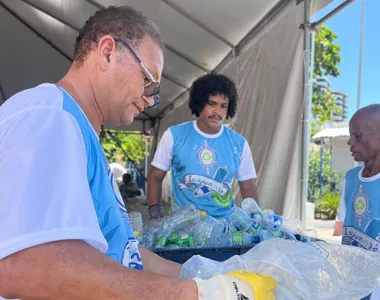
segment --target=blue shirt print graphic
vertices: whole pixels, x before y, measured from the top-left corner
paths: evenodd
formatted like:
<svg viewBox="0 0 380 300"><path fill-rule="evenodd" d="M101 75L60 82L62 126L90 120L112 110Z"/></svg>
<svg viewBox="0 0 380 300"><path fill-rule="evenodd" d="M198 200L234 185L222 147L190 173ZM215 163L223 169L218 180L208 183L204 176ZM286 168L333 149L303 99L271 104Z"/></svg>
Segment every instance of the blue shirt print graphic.
<svg viewBox="0 0 380 300"><path fill-rule="evenodd" d="M203 210L213 217L219 217L228 218L230 213L230 209L235 206L232 194L232 183L235 175L240 165L245 139L231 129L224 127L220 136L213 138L200 135L194 128L193 122L189 122L169 128L173 137L173 155L171 163L172 167L172 191L174 199L179 206L191 204L195 205L199 210Z"/></svg>
<svg viewBox="0 0 380 300"><path fill-rule="evenodd" d="M359 178L362 167L358 167L347 172L346 177L345 192L344 199L346 203L347 211L343 229L342 244L357 246L375 252L380 252L380 179L376 179L371 181L365 181L359 180Z"/></svg>
<svg viewBox="0 0 380 300"><path fill-rule="evenodd" d="M96 134L84 114L74 100L65 91L61 89L63 94L63 101L64 105L63 109L70 113L77 121L82 133L87 157L87 175L88 183L92 197L100 228L108 244L106 255L125 266L139 270L143 270L143 266L140 254L138 250L138 243L131 228L126 208L122 199L120 192Z"/></svg>

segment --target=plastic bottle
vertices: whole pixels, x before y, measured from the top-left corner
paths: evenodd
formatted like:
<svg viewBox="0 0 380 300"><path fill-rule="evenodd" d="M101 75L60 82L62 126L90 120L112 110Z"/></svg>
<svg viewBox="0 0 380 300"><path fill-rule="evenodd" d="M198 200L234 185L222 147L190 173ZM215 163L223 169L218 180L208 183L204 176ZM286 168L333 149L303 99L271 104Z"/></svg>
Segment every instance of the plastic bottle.
<svg viewBox="0 0 380 300"><path fill-rule="evenodd" d="M243 210L249 215L251 219L256 220L254 221L259 222L261 215L262 217L263 212L255 200L256 199L250 198L245 198L242 202L242 204L241 205Z"/></svg>
<svg viewBox="0 0 380 300"><path fill-rule="evenodd" d="M185 233L180 235L179 239L176 244L179 248L189 248L194 247L195 243L194 235L190 233L191 234Z"/></svg>
<svg viewBox="0 0 380 300"><path fill-rule="evenodd" d="M155 241L154 245L154 249L157 250L165 249L169 244L169 240L167 236L164 235L162 236L158 239Z"/></svg>
<svg viewBox="0 0 380 300"><path fill-rule="evenodd" d="M230 218L231 221L234 225L238 231L245 231L251 234L255 235L261 230L261 226L257 223L252 220L245 211L238 207L234 207L231 211Z"/></svg>
<svg viewBox="0 0 380 300"><path fill-rule="evenodd" d="M155 241L160 238L159 237L161 228L161 224L160 220L157 220L153 219L155 220L150 220L143 225L143 230L142 234L140 231L140 236L142 235L141 241L141 245L148 249L153 250Z"/></svg>
<svg viewBox="0 0 380 300"><path fill-rule="evenodd" d="M199 222L199 214L196 209L194 205L186 205L179 208L173 212L168 216L163 218L162 222L162 230L166 232L173 231L177 231L185 229Z"/></svg>
<svg viewBox="0 0 380 300"><path fill-rule="evenodd" d="M226 236L231 232L230 227L228 222L224 221L218 220L209 215L205 212L200 212L201 224L196 228L196 232L195 237L199 240L203 242L203 246L212 247L219 247L225 245Z"/></svg>
<svg viewBox="0 0 380 300"><path fill-rule="evenodd" d="M254 235L247 233L249 232L245 232L239 231L241 232L236 232L230 233L229 238L230 238L229 245L229 246L236 247L244 247L253 246L258 243L260 242L260 236L258 235Z"/></svg>
<svg viewBox="0 0 380 300"><path fill-rule="evenodd" d="M260 233L260 235L261 241L268 240L276 239L278 238L282 238L284 237L284 233L281 230L277 229L262 229Z"/></svg>
<svg viewBox="0 0 380 300"><path fill-rule="evenodd" d="M139 212L135 211L133 212L129 212L128 215L132 229L135 232L142 232L143 230L143 221L142 214Z"/></svg>
<svg viewBox="0 0 380 300"><path fill-rule="evenodd" d="M210 246L210 239L211 233L213 229L213 225L212 222L210 222L208 217L206 213L202 211L201 213L200 211L200 218L194 229L195 245L196 247L200 247L201 248Z"/></svg>

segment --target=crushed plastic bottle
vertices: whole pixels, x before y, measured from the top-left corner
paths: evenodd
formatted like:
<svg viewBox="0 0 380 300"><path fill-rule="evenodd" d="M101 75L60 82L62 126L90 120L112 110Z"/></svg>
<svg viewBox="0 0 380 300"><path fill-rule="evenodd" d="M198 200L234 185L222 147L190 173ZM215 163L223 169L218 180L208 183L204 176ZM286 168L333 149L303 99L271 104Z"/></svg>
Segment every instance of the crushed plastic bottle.
<svg viewBox="0 0 380 300"><path fill-rule="evenodd" d="M185 206L179 207L178 209L173 212L168 216L163 218L162 222L162 227L163 231L183 230L194 225L198 222L200 217L199 214L194 205L187 205Z"/></svg>
<svg viewBox="0 0 380 300"><path fill-rule="evenodd" d="M251 234L256 235L261 229L261 225L252 220L245 211L238 207L234 207L231 211L230 218L231 221L234 225L238 231L245 231Z"/></svg>
<svg viewBox="0 0 380 300"><path fill-rule="evenodd" d="M263 212L257 203L255 199L251 198L246 198L242 201L241 205L242 209L248 214L251 219L256 220L256 222L259 222L260 219L263 213Z"/></svg>

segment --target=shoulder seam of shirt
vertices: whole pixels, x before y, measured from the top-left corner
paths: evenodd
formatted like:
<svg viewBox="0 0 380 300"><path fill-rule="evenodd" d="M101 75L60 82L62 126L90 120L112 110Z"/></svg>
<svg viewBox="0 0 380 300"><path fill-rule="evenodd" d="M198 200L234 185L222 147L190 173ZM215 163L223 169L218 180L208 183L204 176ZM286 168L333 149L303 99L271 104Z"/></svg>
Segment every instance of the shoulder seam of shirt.
<svg viewBox="0 0 380 300"><path fill-rule="evenodd" d="M52 110L60 112L67 112L61 108L54 107L48 106L40 106L38 107L28 108L17 113L13 114L4 120L0 122L0 126L2 126L4 125L11 120L24 114L25 113L36 110Z"/></svg>
<svg viewBox="0 0 380 300"><path fill-rule="evenodd" d="M74 116L69 112L65 110L59 108L42 106L40 107L36 107L27 109L17 113L13 115L7 119L3 122L0 123L0 128L13 119L20 116L25 113L35 110L49 110L56 111L65 115L70 119L76 124L76 129L82 138L82 145L84 152L84 157L86 157L86 166L88 163L88 159L86 151L86 146L83 134L80 126L78 122Z"/></svg>

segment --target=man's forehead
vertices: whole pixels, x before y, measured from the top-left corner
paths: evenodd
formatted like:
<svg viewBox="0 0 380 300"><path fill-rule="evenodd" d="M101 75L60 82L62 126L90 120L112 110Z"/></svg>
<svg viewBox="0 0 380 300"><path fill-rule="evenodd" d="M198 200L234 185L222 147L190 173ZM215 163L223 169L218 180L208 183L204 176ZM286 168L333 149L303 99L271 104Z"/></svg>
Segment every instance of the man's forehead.
<svg viewBox="0 0 380 300"><path fill-rule="evenodd" d="M361 114L357 114L350 120L349 125L349 129L352 133L352 131L359 132L367 131L371 130L375 128L379 128L380 129L379 125L380 123L373 115Z"/></svg>
<svg viewBox="0 0 380 300"><path fill-rule="evenodd" d="M209 95L209 101L213 101L217 102L226 103L230 100L229 99L226 95L222 94L218 94L214 95Z"/></svg>

